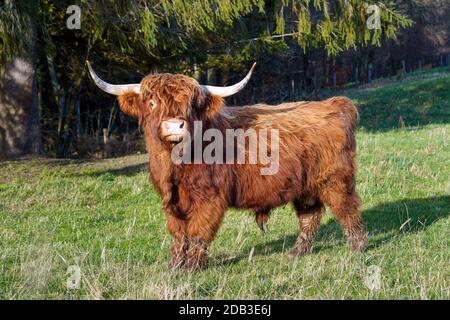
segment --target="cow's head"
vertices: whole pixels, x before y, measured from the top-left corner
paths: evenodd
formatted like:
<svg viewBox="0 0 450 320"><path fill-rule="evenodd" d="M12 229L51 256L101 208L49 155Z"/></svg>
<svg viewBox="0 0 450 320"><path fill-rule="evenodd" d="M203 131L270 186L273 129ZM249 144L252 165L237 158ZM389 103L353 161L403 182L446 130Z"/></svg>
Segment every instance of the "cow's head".
<svg viewBox="0 0 450 320"><path fill-rule="evenodd" d="M235 94L244 88L249 81L255 65L255 63L245 78L237 84L227 87L220 87L201 85L194 79L183 75L175 74L160 74L147 76L138 84L112 85L100 79L87 62L87 64L92 78L97 86L105 92L118 96L120 109L127 114L139 120L142 125L149 125L163 142L177 142L181 141L195 120L204 120L215 116L224 105L223 98Z"/></svg>

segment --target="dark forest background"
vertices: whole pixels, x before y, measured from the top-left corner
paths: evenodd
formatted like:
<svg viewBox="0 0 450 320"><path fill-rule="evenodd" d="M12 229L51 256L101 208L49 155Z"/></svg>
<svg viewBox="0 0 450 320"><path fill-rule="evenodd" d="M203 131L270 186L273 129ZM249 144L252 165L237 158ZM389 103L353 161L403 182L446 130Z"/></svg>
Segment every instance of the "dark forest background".
<svg viewBox="0 0 450 320"><path fill-rule="evenodd" d="M371 1L349 0L275 0L131 1L43 1L0 1L0 159L35 154L51 157L106 157L142 150L139 128L133 120L119 112L115 98L99 91L91 82L86 72L85 61L89 59L102 79L112 83L138 82L150 72L169 72L186 74L210 85L228 85L240 80L254 61L258 63L253 79L243 92L227 100L227 105L242 105L263 102L274 104L286 101L319 99L325 95L337 94L340 89L366 85L381 78L399 80L411 71L450 65L450 4L448 0ZM370 15L366 7L376 3L381 9L381 30L368 30L366 23ZM71 14L66 10L73 3L81 9L81 29L69 29L66 23Z"/></svg>

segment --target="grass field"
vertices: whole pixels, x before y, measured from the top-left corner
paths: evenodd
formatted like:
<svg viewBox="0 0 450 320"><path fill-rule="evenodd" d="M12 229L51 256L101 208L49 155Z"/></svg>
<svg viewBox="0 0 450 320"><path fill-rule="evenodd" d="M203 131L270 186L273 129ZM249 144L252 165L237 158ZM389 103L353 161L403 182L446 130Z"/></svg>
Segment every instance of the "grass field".
<svg viewBox="0 0 450 320"><path fill-rule="evenodd" d="M0 163L0 299L56 298L61 299L148 299L220 298L231 299L262 298L285 299L450 299L450 81L450 77L412 81L356 92L351 95L359 107L361 115L361 128L358 133L359 165L358 188L363 204L363 220L370 234L369 249L364 254L349 252L339 226L329 213L325 217L312 254L296 258L288 256L287 251L296 239L297 220L291 206L276 209L269 222L269 232L262 234L249 214L239 211L229 211L215 241L210 248L209 267L204 271L192 273L169 270L168 265L168 250L171 240L167 233L159 199L149 182L146 170L146 155L136 155L100 161L30 159ZM81 272L81 285L79 289L67 290L68 266L79 265ZM379 271L380 287L368 288L364 282L374 265Z"/></svg>

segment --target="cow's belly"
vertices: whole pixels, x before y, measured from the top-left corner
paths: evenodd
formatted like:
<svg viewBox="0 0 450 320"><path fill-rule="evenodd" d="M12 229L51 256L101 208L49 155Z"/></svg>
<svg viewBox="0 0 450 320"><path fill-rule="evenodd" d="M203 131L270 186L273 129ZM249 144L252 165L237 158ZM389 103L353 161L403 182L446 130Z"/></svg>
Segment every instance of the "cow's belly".
<svg viewBox="0 0 450 320"><path fill-rule="evenodd" d="M274 208L292 201L300 197L303 190L300 177L299 170L288 175L280 173L270 176L271 175L264 176L256 173L250 170L238 174L236 179L234 200L233 207L244 209L267 209Z"/></svg>

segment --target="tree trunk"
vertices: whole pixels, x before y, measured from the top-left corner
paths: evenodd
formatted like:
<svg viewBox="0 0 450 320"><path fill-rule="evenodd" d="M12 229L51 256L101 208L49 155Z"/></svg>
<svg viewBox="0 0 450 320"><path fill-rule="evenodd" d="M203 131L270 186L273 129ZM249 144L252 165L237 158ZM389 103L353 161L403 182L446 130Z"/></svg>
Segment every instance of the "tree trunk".
<svg viewBox="0 0 450 320"><path fill-rule="evenodd" d="M39 114L37 91L35 75L35 71L33 67L32 59L14 58L11 62L4 64L2 72L0 76L0 158L7 158L16 157L27 154L36 154L41 152L41 140Z"/></svg>
<svg viewBox="0 0 450 320"><path fill-rule="evenodd" d="M37 82L35 69L36 59L36 26L34 22L31 22L31 26L32 34L29 49L30 53L28 57L17 57L6 63L1 66L0 81L0 159L16 157L28 154L36 154L41 153L42 149L40 126L39 105L37 90Z"/></svg>

